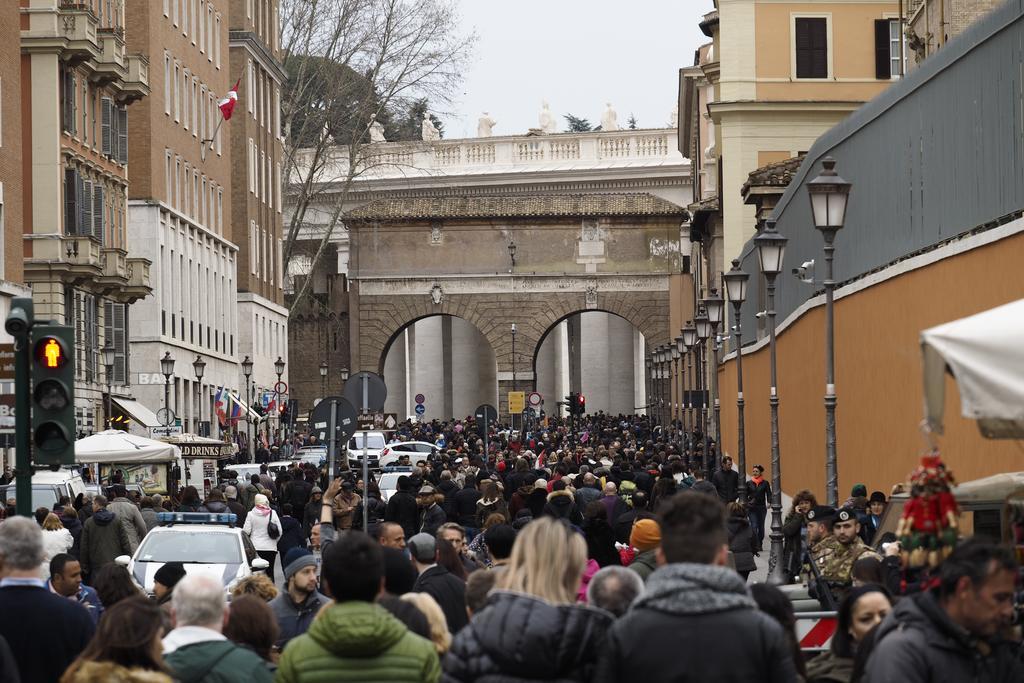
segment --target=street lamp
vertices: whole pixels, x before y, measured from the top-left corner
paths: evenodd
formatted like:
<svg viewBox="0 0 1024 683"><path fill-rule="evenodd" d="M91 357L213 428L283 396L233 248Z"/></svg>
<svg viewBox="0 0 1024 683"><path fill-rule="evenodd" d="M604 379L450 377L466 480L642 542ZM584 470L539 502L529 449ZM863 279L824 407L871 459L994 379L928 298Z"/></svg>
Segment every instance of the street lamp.
<svg viewBox="0 0 1024 683"><path fill-rule="evenodd" d="M165 407L168 411L168 417L170 414L169 400L170 380L174 373L175 360L168 350L160 360L161 372L165 379L164 401Z"/></svg>
<svg viewBox="0 0 1024 683"><path fill-rule="evenodd" d="M712 288L707 296L702 300L711 328L713 362L710 371L713 400L715 436L716 442L719 446L719 453L721 450L721 436L720 403L718 380L719 351L718 332L723 321L724 301L718 294L717 290Z"/></svg>
<svg viewBox="0 0 1024 683"><path fill-rule="evenodd" d="M833 277L834 237L843 226L851 184L840 177L834 170L836 160L827 156L822 162L823 172L807 184L807 190L810 200L815 227L822 232L825 244L824 249L826 268L824 283L826 299L826 383L824 401L826 412L826 490L828 505L838 506L838 484L835 410L837 401L835 390L834 369L834 294L835 284Z"/></svg>
<svg viewBox="0 0 1024 683"><path fill-rule="evenodd" d="M683 436L681 448L685 451L685 435L684 412L685 380L685 355L687 350L684 345L681 336L677 336L674 340L675 349L678 354L678 369L677 373L678 377L677 386L678 384L677 416L679 428L678 430Z"/></svg>
<svg viewBox="0 0 1024 683"><path fill-rule="evenodd" d="M674 342L668 344L670 358L669 389L670 404L669 421L672 433L677 435L676 417L678 406L678 395L676 391L679 362L681 355Z"/></svg>
<svg viewBox="0 0 1024 683"><path fill-rule="evenodd" d="M706 364L706 343L711 334L711 324L705 311L701 305L693 322L696 330L697 344L698 381L701 394L701 424L703 443L703 465L706 477L710 480L713 466L710 457L710 447L708 423L708 418Z"/></svg>
<svg viewBox="0 0 1024 683"><path fill-rule="evenodd" d="M343 367L340 372L341 377L343 384L349 379L350 372L347 367Z"/></svg>
<svg viewBox="0 0 1024 683"><path fill-rule="evenodd" d="M248 462L253 462L254 455L255 451L252 439L252 429L251 384L250 379L253 369L253 362L247 354L241 363L243 374L245 378L246 390L246 411L247 433L248 450L249 456Z"/></svg>
<svg viewBox="0 0 1024 683"><path fill-rule="evenodd" d="M775 230L775 220L767 220L763 231L753 239L757 248L761 271L766 280L767 298L767 315L769 331L770 365L770 397L772 496L771 551L769 563L769 582L780 585L788 581L782 562L783 544L781 510L781 468L779 446L778 419L778 410L779 400L777 386L775 313L775 280L781 270L787 239Z"/></svg>
<svg viewBox="0 0 1024 683"><path fill-rule="evenodd" d="M655 360L655 353L653 349L646 358L646 366L648 371L649 387L646 404L646 413L650 419L650 423L653 427L656 417L656 412L651 408L655 405L654 401L656 394L656 380L657 370Z"/></svg>
<svg viewBox="0 0 1024 683"><path fill-rule="evenodd" d="M202 384L202 379L204 375L206 363L202 358L198 354L193 364L194 371L199 387L200 404L201 412L205 408L203 399Z"/></svg>
<svg viewBox="0 0 1024 683"><path fill-rule="evenodd" d="M327 361L322 361L319 366L320 375L321 379L321 398L324 398L326 394L326 390L325 385L329 367Z"/></svg>
<svg viewBox="0 0 1024 683"><path fill-rule="evenodd" d="M102 362L105 367L107 391L106 410L106 428L111 428L112 398L111 394L116 353L114 346L108 341L101 351L102 355Z"/></svg>
<svg viewBox="0 0 1024 683"><path fill-rule="evenodd" d="M693 432L695 427L696 419L692 402L694 393L697 387L696 382L696 378L693 369L693 356L697 340L696 329L691 321L687 321L686 325L682 328L681 333L682 342L687 352L687 368L686 373L690 379L690 390L687 394L686 412L688 413L687 441L689 442L691 453L693 448L692 440Z"/></svg>
<svg viewBox="0 0 1024 683"><path fill-rule="evenodd" d="M739 492L741 501L746 501L745 425L742 362L742 335L740 314L741 306L745 300L749 275L740 268L740 263L739 259L733 259L731 269L723 277L728 298L733 307L735 323L734 331L735 339L737 382L737 427L738 431L737 442L738 463L740 474Z"/></svg>
<svg viewBox="0 0 1024 683"><path fill-rule="evenodd" d="M284 373L286 365L284 360L279 356L274 364L277 381L274 388L275 392L275 409L277 413L278 428L282 435L284 434L284 427L281 423L281 407L280 403L281 399L281 393L279 389L281 382L281 378Z"/></svg>

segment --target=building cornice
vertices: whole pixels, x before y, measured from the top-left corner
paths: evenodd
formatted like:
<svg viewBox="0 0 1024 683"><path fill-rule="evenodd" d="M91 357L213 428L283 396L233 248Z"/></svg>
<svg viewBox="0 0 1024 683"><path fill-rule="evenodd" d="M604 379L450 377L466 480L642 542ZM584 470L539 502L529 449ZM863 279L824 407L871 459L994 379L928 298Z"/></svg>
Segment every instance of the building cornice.
<svg viewBox="0 0 1024 683"><path fill-rule="evenodd" d="M288 78L281 62L275 58L262 41L256 34L250 31L229 30L229 48L243 47L258 61L265 70L271 73L278 85L283 84Z"/></svg>
<svg viewBox="0 0 1024 683"><path fill-rule="evenodd" d="M129 199L127 205L130 214L131 208L158 208L170 214L186 224L192 229L210 238L226 247L231 251L235 252L239 251L239 247L231 241L207 228L196 223L188 216L175 209L161 200L153 199Z"/></svg>

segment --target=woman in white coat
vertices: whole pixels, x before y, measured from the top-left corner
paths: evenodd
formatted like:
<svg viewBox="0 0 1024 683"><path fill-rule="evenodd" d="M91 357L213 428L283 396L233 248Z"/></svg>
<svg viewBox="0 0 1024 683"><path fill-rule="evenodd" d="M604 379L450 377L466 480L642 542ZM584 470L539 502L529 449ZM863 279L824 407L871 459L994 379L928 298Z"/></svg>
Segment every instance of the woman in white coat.
<svg viewBox="0 0 1024 683"><path fill-rule="evenodd" d="M50 579L50 560L55 556L62 553L67 553L73 545L73 538L69 530L64 527L58 516L51 512L45 518L43 522L43 546L45 555L42 570L43 578Z"/></svg>
<svg viewBox="0 0 1024 683"><path fill-rule="evenodd" d="M269 507L269 500L265 494L257 494L254 498L254 507L247 515L243 529L249 536L259 556L269 562L269 567L265 573L271 581L275 581L274 568L277 552L277 542L280 536L281 522L276 512ZM275 525L273 530L271 524Z"/></svg>

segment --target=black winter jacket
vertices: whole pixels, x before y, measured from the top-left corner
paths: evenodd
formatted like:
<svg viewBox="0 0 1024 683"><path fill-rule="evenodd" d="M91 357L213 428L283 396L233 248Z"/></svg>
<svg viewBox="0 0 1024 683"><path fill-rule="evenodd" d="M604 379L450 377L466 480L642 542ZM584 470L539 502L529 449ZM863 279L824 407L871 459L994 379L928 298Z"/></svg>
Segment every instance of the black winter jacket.
<svg viewBox="0 0 1024 683"><path fill-rule="evenodd" d="M596 678L601 683L676 683L680 681L713 681L717 683L795 683L796 675L792 654L783 630L773 618L758 610L741 578L730 568L679 562L661 567L647 578L644 592L610 630Z"/></svg>
<svg viewBox="0 0 1024 683"><path fill-rule="evenodd" d="M502 591L492 593L485 608L474 616L473 621L455 637L442 663L444 683L476 682L499 683L531 683L539 681L555 681L561 683L592 680L596 671L596 663L613 619L608 612L581 605L553 605L533 596Z"/></svg>
<svg viewBox="0 0 1024 683"><path fill-rule="evenodd" d="M753 534L749 522L743 518L732 517L728 519L727 526L729 538L729 548L733 555L736 572L750 572L756 569L753 552L754 548Z"/></svg>
<svg viewBox="0 0 1024 683"><path fill-rule="evenodd" d="M453 513L458 523L464 527L474 528L478 528L477 521L477 503L481 495L478 489L474 487L464 487L455 494L453 502Z"/></svg>
<svg viewBox="0 0 1024 683"><path fill-rule="evenodd" d="M711 480L721 500L726 503L735 501L738 495L739 483L739 474L733 470L724 470L720 469L712 475Z"/></svg>
<svg viewBox="0 0 1024 683"><path fill-rule="evenodd" d="M451 573L445 568L439 565L435 565L422 572L417 578L411 591L425 593L431 596L437 602L445 616L449 631L454 634L463 628L468 622L465 600L465 582Z"/></svg>
<svg viewBox="0 0 1024 683"><path fill-rule="evenodd" d="M931 591L903 598L877 628L875 645L867 664L865 680L871 683L922 683L936 681L1024 681L1024 665L1014 656L1012 646L1003 640L981 644L963 629L952 622ZM990 652L986 655L981 653L983 648Z"/></svg>
<svg viewBox="0 0 1024 683"><path fill-rule="evenodd" d="M399 490L390 496L386 508L384 517L385 521L397 523L403 528L406 538L409 539L419 531L419 509L414 496L407 491Z"/></svg>

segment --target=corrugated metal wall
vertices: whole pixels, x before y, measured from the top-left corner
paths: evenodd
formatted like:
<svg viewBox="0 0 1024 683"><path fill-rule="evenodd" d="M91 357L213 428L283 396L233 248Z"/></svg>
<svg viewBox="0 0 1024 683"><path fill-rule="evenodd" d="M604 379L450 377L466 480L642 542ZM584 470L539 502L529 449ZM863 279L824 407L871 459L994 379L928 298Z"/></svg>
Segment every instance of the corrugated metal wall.
<svg viewBox="0 0 1024 683"><path fill-rule="evenodd" d="M1024 0L1012 0L960 35L913 73L865 105L818 140L776 210L777 230L789 239L783 275L778 280L776 307L780 322L814 293L814 288L789 274L792 268L814 258L819 283L823 275L823 238L813 226L805 184L821 171L820 159L831 154L837 161L836 171L853 185L844 229L838 234L835 273L837 282L846 281L1024 208L1024 104L1021 99L1024 75ZM755 280L742 318L745 330L758 329L753 315L765 306ZM755 274L760 271L752 242L747 242L742 260L745 271Z"/></svg>

